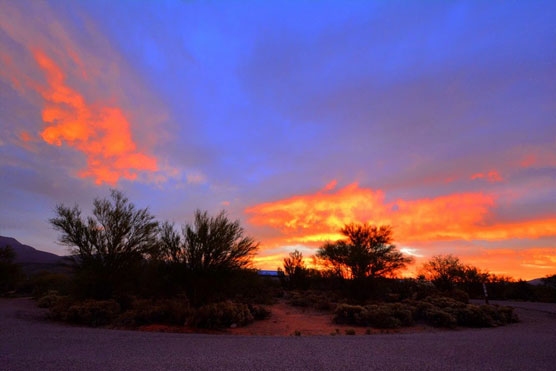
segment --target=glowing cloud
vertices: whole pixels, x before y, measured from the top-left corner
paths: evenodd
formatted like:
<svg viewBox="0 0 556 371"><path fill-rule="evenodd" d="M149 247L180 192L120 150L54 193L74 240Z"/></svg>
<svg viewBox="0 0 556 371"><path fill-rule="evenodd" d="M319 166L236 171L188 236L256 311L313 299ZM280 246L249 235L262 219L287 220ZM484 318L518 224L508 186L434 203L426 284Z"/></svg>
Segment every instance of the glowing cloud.
<svg viewBox="0 0 556 371"><path fill-rule="evenodd" d="M494 170L487 173L477 173L471 176L471 180L481 179L485 179L489 181L490 182L499 182L503 180L503 179L497 171Z"/></svg>
<svg viewBox="0 0 556 371"><path fill-rule="evenodd" d="M87 159L87 168L78 173L80 177L92 177L97 184L107 183L116 184L120 178L136 179L138 171L154 171L158 170L156 158L139 151L132 137L130 124L120 108L88 104L82 95L68 86L65 82L65 76L62 70L49 58L42 51L34 51L34 58L45 74L48 86L38 88L46 103L42 113L42 120L49 125L40 134L43 140L52 145L61 146L63 143L84 153Z"/></svg>
<svg viewBox="0 0 556 371"><path fill-rule="evenodd" d="M251 214L250 222L256 225L272 227L280 231L282 237L271 242L275 244L286 243L309 243L342 238L338 231L344 224L352 222L368 222L374 224L388 224L394 227L396 241L400 242L417 241L482 240L502 240L512 238L533 238L556 235L556 218L509 223L487 224L485 218L495 203L494 196L481 193L466 193L454 194L428 199L406 200L400 199L390 203L385 203L383 192L359 187L356 182L333 193L318 193L311 195L304 195L262 204L246 209L246 213Z"/></svg>

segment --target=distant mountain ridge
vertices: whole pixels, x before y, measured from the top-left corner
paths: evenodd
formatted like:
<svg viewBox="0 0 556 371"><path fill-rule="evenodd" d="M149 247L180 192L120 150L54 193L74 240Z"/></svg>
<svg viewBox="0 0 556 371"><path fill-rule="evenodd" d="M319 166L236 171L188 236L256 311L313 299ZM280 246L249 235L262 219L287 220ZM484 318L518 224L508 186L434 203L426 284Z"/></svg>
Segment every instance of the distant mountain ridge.
<svg viewBox="0 0 556 371"><path fill-rule="evenodd" d="M27 245L22 244L14 238L10 237L0 236L0 247L11 246L16 254L15 262L25 264L25 263L42 264L55 264L60 263L62 257L55 254L39 250Z"/></svg>
<svg viewBox="0 0 556 371"><path fill-rule="evenodd" d="M65 263L64 257L51 253L39 250L27 245L21 243L13 237L0 236L0 247L11 246L15 254L14 262L21 265L22 269L26 274L31 275L42 271L46 271L58 273L64 273L68 271L68 268Z"/></svg>

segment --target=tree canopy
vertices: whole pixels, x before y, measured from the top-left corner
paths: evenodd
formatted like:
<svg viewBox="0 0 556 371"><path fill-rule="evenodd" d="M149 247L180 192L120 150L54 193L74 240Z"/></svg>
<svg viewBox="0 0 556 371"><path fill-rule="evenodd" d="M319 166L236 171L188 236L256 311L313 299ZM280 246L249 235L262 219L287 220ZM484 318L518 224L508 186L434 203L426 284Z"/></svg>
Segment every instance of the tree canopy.
<svg viewBox="0 0 556 371"><path fill-rule="evenodd" d="M393 244L393 233L390 226L375 226L367 224L349 224L340 230L345 239L334 242L329 242L317 250L317 256L336 272L344 276L359 279L367 277L371 278L390 275L403 268L414 260L405 256Z"/></svg>
<svg viewBox="0 0 556 371"><path fill-rule="evenodd" d="M111 199L95 199L91 216L83 218L79 206L69 207L62 204L56 207L56 217L49 219L55 230L60 231L59 241L63 244L69 246L77 264L84 267L92 265L114 271L121 269L127 265L151 254L156 254L157 247L158 223L146 208L138 209L119 191L111 189Z"/></svg>
<svg viewBox="0 0 556 371"><path fill-rule="evenodd" d="M441 255L433 256L428 262L424 263L420 271L421 275L426 279L434 283L438 288L447 290L451 289L457 284L464 284L481 283L486 282L489 278L488 272L484 272L473 266L463 264L458 257L449 254L447 255Z"/></svg>
<svg viewBox="0 0 556 371"><path fill-rule="evenodd" d="M160 239L165 258L170 261L184 264L191 271L224 270L245 268L250 265L252 257L258 249L258 244L250 237L244 236L244 231L238 220L230 221L224 211L213 217L209 216L207 212L196 210L194 216L194 223L182 226L181 234L177 232L172 224L166 222L162 226Z"/></svg>

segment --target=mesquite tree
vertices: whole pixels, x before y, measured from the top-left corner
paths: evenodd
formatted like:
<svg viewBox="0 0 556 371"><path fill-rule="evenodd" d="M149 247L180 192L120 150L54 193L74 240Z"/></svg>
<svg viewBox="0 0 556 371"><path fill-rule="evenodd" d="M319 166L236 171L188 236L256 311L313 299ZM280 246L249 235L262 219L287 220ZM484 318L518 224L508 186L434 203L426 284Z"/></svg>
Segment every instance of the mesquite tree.
<svg viewBox="0 0 556 371"><path fill-rule="evenodd" d="M339 274L343 276L358 279L369 277L373 278L390 275L412 262L411 258L403 255L392 243L392 229L388 226L378 227L366 224L349 224L340 230L346 239L333 242L329 242L317 250L317 257Z"/></svg>

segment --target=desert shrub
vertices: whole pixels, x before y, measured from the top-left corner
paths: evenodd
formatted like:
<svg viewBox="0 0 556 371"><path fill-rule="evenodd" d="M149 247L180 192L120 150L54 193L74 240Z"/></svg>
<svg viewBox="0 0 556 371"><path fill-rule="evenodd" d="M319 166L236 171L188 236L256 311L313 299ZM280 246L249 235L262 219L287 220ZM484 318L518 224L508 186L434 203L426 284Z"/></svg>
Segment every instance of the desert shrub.
<svg viewBox="0 0 556 371"><path fill-rule="evenodd" d="M342 323L379 328L396 328L402 326L410 326L417 320L421 320L432 326L452 328L457 326L476 327L490 327L519 321L511 307L466 304L460 301L445 297L429 297L424 300L418 301L408 300L398 303L377 303L364 306L341 304L336 308L334 319L335 323Z"/></svg>
<svg viewBox="0 0 556 371"><path fill-rule="evenodd" d="M412 301L407 304L412 308L412 312L415 319L424 319L425 317L425 313L436 308L434 305L429 302L425 301Z"/></svg>
<svg viewBox="0 0 556 371"><path fill-rule="evenodd" d="M183 325L191 315L191 310L186 298L179 298L177 299L141 300L136 300L132 303L131 308L120 315L114 323L117 326L130 327L153 324Z"/></svg>
<svg viewBox="0 0 556 371"><path fill-rule="evenodd" d="M289 294L289 304L294 306L305 307L310 307L319 310L325 311L329 311L334 309L337 304L333 303L339 299L338 295L332 292L312 291L298 292L300 291L290 291Z"/></svg>
<svg viewBox="0 0 556 371"><path fill-rule="evenodd" d="M345 332L346 335L355 335L356 333L354 329L346 329Z"/></svg>
<svg viewBox="0 0 556 371"><path fill-rule="evenodd" d="M368 325L378 328L396 328L400 327L402 323L399 319L395 317L393 313L388 306L382 305L371 305L366 307L365 306L365 311L363 314L364 320L361 324L365 326Z"/></svg>
<svg viewBox="0 0 556 371"><path fill-rule="evenodd" d="M268 318L271 314L271 312L263 306L259 305L255 305L249 304L248 307L250 312L254 319L255 320L263 320Z"/></svg>
<svg viewBox="0 0 556 371"><path fill-rule="evenodd" d="M233 324L239 326L245 325L255 320L249 309L248 305L240 303L234 303L229 301L205 305L197 309L188 323L194 327L216 329L229 327Z"/></svg>
<svg viewBox="0 0 556 371"><path fill-rule="evenodd" d="M102 326L110 324L120 313L120 306L115 300L100 300L102 301L89 300L82 302L73 303L69 300L61 299L50 308L52 318L63 320L74 323L92 326Z"/></svg>
<svg viewBox="0 0 556 371"><path fill-rule="evenodd" d="M336 308L334 314L334 322L339 323L351 324L362 325L366 322L365 315L366 317L366 311L365 307L357 305L339 304Z"/></svg>
<svg viewBox="0 0 556 371"><path fill-rule="evenodd" d="M462 302L449 297L439 296L434 296L424 299L424 301L430 303L436 307L441 308L452 308L454 309L461 308L465 307L466 304Z"/></svg>
<svg viewBox="0 0 556 371"><path fill-rule="evenodd" d="M427 323L435 327L442 327L453 328L457 326L457 319L451 314L443 310L439 309L432 309L425 312L425 319Z"/></svg>
<svg viewBox="0 0 556 371"><path fill-rule="evenodd" d="M514 307L504 306L494 306L497 308L499 315L503 322L504 323L512 323L519 322L519 319L517 315L514 311Z"/></svg>
<svg viewBox="0 0 556 371"><path fill-rule="evenodd" d="M289 303L294 306L303 307L309 307L311 306L311 302L308 296L303 294L302 293L293 291L289 295Z"/></svg>
<svg viewBox="0 0 556 371"><path fill-rule="evenodd" d="M478 306L469 304L464 307L459 309L456 313L458 325L462 326L473 327L491 327L495 324L493 319L491 315L485 310Z"/></svg>
<svg viewBox="0 0 556 371"><path fill-rule="evenodd" d="M413 308L407 305L399 303L393 303L388 305L391 313L394 317L400 321L402 326L410 326L414 323L413 314Z"/></svg>
<svg viewBox="0 0 556 371"><path fill-rule="evenodd" d="M64 299L64 296L59 295L58 292L53 290L54 291L49 291L47 294L40 298L37 302L38 307L43 308L51 308L63 299Z"/></svg>
<svg viewBox="0 0 556 371"><path fill-rule="evenodd" d="M40 298L46 295L51 291L56 291L61 294L65 295L70 293L72 284L71 279L68 275L46 272L40 272L33 276L28 280L28 284L34 298Z"/></svg>
<svg viewBox="0 0 556 371"><path fill-rule="evenodd" d="M448 294L449 297L455 300L466 304L469 303L469 296L465 291L458 289L452 289Z"/></svg>
<svg viewBox="0 0 556 371"><path fill-rule="evenodd" d="M399 303L384 303L368 305L364 307L355 305L341 304L337 306L334 319L335 323L344 323L365 326L372 326L378 328L397 328L403 325L408 326L413 323L413 316L410 306Z"/></svg>
<svg viewBox="0 0 556 371"><path fill-rule="evenodd" d="M492 326L504 325L510 323L519 321L517 315L513 312L513 308L505 306L489 305L482 305L479 307L485 317L489 317L491 320Z"/></svg>
<svg viewBox="0 0 556 371"><path fill-rule="evenodd" d="M0 294L8 293L8 292L16 290L23 279L24 275L22 271L20 266L14 262L16 255L12 247L8 245L9 246L0 247Z"/></svg>

